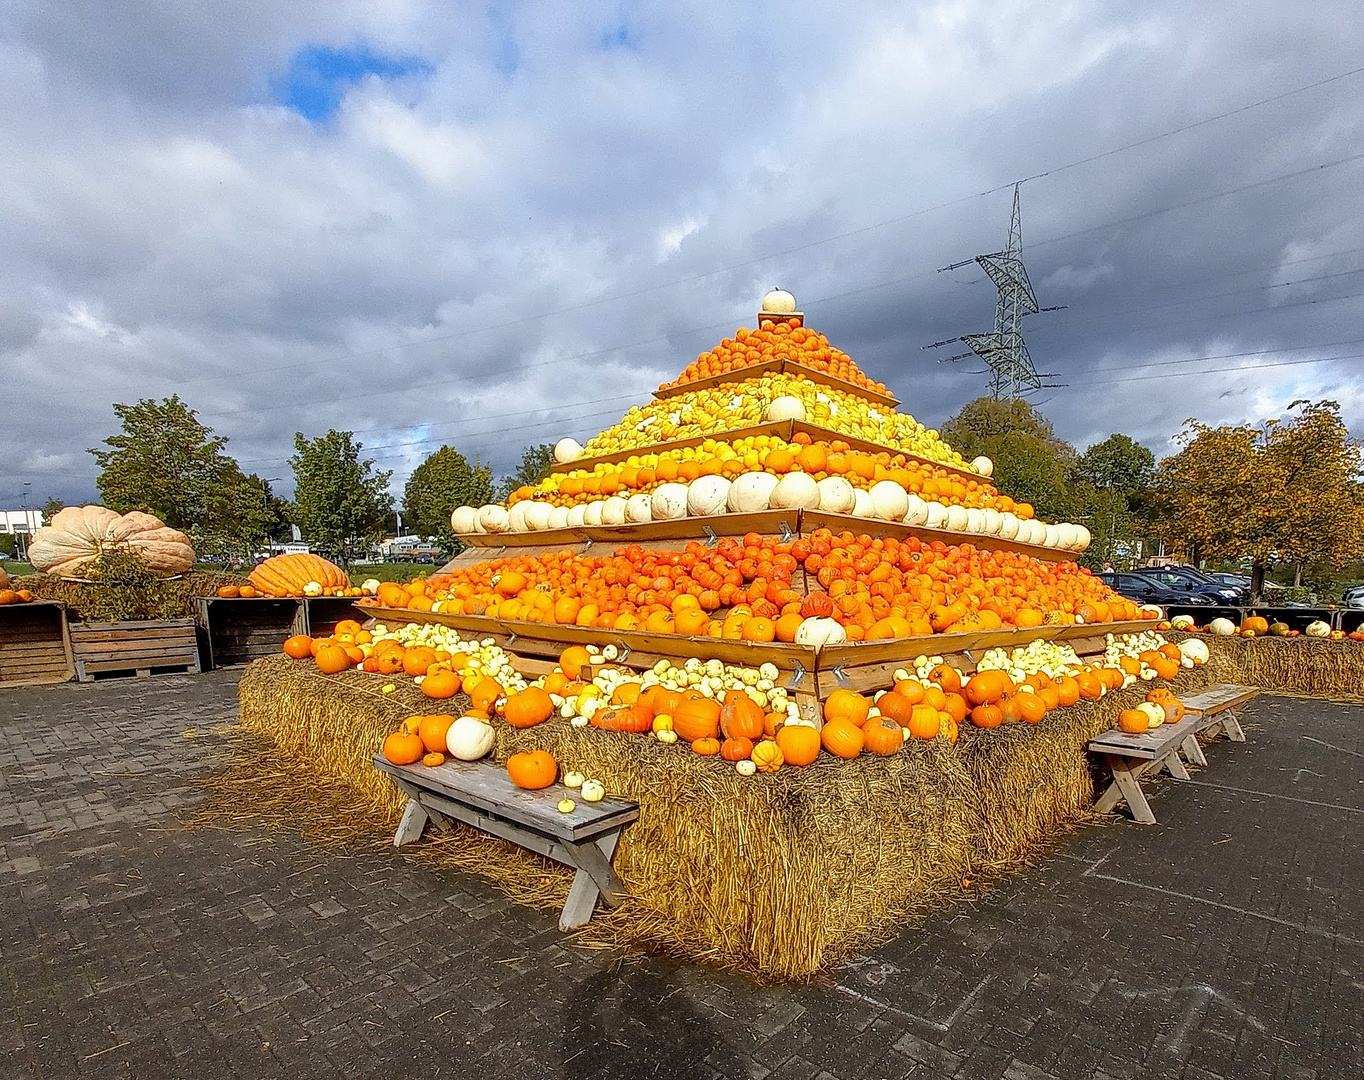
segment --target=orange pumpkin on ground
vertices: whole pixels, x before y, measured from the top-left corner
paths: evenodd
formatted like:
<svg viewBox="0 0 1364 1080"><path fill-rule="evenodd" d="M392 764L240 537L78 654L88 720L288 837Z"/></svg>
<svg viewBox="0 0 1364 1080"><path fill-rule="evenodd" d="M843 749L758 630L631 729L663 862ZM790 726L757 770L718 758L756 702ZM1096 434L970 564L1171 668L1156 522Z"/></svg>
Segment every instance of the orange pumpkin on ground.
<svg viewBox="0 0 1364 1080"><path fill-rule="evenodd" d="M717 738L711 737L695 739L691 743L691 747L694 753L703 756L710 756L717 755L720 751L721 744Z"/></svg>
<svg viewBox="0 0 1364 1080"><path fill-rule="evenodd" d="M777 730L775 740L782 753L786 764L797 767L808 766L816 760L821 746L820 733L813 727L804 724L796 725L786 724Z"/></svg>
<svg viewBox="0 0 1364 1080"><path fill-rule="evenodd" d="M529 790L538 790L550 786L557 779L558 769L555 760L549 752L542 750L515 753L508 759L506 767L509 777L516 786Z"/></svg>
<svg viewBox="0 0 1364 1080"><path fill-rule="evenodd" d="M435 651L427 647L416 647L406 649L403 656L403 670L410 676L414 677L425 675L428 669L437 662Z"/></svg>
<svg viewBox="0 0 1364 1080"><path fill-rule="evenodd" d="M823 748L839 758L850 759L857 757L863 749L864 739L862 729L850 720L843 717L826 720L820 735Z"/></svg>
<svg viewBox="0 0 1364 1080"><path fill-rule="evenodd" d="M333 643L321 646L315 656L315 663L318 669L325 674L336 674L347 670L352 664L351 658L344 648Z"/></svg>
<svg viewBox="0 0 1364 1080"><path fill-rule="evenodd" d="M283 645L283 651L290 657L296 659L308 659L311 655L312 638L306 635L296 635L286 639Z"/></svg>

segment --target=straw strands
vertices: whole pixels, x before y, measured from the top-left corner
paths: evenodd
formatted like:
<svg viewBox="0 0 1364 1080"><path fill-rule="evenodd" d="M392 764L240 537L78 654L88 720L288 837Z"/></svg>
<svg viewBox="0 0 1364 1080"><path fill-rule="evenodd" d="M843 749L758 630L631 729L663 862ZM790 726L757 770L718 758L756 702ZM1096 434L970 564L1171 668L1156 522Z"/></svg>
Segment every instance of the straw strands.
<svg viewBox="0 0 1364 1080"><path fill-rule="evenodd" d="M632 898L619 911L599 913L578 940L601 947L656 950L770 979L806 977L891 932L909 918L940 908L1044 853L1067 828L1087 819L1093 791L1083 744L1111 725L1118 709L1141 698L1138 688L1049 715L1041 724L984 732L966 727L958 744L913 741L893 757L837 762L823 758L811 767L746 778L714 758L701 758L649 739L553 722L519 731L497 723L496 762L526 748L547 748L562 766L603 780L609 793L640 802L641 818L623 834L614 863ZM431 702L405 683L392 695L378 692L384 680L358 673L322 677L309 663L280 657L255 662L240 685L242 725L257 740L237 766L237 810L225 801L234 788L215 778L221 821L252 814L266 822L265 807L279 802L283 816L320 838L366 840L390 836L404 800L370 762L384 735L411 713L459 710L453 702ZM517 901L551 909L563 903L571 871L462 827L407 849L430 866L461 868L491 879ZM1206 683L1197 670L1181 679L1181 690Z"/></svg>
<svg viewBox="0 0 1364 1080"><path fill-rule="evenodd" d="M1207 643L1211 654L1206 668L1215 681L1257 686L1267 693L1320 698L1338 702L1364 702L1364 643L1304 637L1293 638L1220 636L1205 634L1196 635L1169 633L1170 639L1178 641L1193 635Z"/></svg>

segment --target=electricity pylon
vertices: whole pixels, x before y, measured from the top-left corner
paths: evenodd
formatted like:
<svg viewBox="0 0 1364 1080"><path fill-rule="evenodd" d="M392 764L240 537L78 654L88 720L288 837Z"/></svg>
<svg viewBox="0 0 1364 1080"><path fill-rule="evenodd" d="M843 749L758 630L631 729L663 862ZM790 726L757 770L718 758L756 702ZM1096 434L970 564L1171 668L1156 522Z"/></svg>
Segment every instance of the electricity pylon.
<svg viewBox="0 0 1364 1080"><path fill-rule="evenodd" d="M993 330L987 333L971 334L935 343L924 348L934 348L960 340L970 351L947 359L959 360L975 354L990 368L989 392L996 399L1018 397L1042 388L1043 384L1033 365L1029 351L1022 335L1021 320L1026 315L1058 308L1040 308L1023 262L1019 186L1015 183L1011 218L1007 243L1003 250L941 268L946 271L977 263L996 286L998 292Z"/></svg>

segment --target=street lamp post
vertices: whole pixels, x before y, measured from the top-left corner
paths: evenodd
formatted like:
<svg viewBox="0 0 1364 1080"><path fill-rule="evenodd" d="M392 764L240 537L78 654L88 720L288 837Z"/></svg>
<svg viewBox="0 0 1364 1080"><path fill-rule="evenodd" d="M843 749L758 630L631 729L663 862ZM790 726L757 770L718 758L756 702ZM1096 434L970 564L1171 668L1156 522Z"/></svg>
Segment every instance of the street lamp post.
<svg viewBox="0 0 1364 1080"><path fill-rule="evenodd" d="M31 482L24 482L22 488L21 507L23 511L25 528L22 540L22 544L18 546L17 556L20 561L27 561L27 549L30 535L33 529L28 503L31 486Z"/></svg>

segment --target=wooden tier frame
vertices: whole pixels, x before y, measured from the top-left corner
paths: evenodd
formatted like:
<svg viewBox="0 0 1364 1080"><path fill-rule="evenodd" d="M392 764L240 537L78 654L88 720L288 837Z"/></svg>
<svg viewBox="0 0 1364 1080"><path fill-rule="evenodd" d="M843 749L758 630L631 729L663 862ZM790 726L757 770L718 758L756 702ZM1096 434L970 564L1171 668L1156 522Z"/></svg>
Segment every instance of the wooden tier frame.
<svg viewBox="0 0 1364 1080"><path fill-rule="evenodd" d="M979 481L991 479L968 468L961 468L901 449L851 436L834 429L800 420L775 421L638 447L607 454L581 457L573 461L552 464L551 474L563 474L576 470L589 470L596 465L617 463L633 457L698 446L708 440L731 442L744 438L765 435L779 437L790 443L797 433L807 433L813 441L842 441L853 449L873 454L898 454L921 464L941 469L960 478Z"/></svg>
<svg viewBox="0 0 1364 1080"><path fill-rule="evenodd" d="M801 538L820 528L869 534L874 538L894 537L900 541L914 535L927 544L939 540L951 545L970 543L983 550L1015 551L1049 562L1074 561L1076 553L1038 545L1024 544L992 536L819 511L790 509L741 514L735 513L632 524L593 526L512 533L463 533L456 536L468 549L480 552L479 558L490 558L507 551L513 554L536 554L581 544L616 546L622 544L667 541L712 541L711 537L741 536L749 532ZM465 553L442 569L468 565L468 560L460 561Z"/></svg>
<svg viewBox="0 0 1364 1080"><path fill-rule="evenodd" d="M652 393L655 400L665 400L691 391L711 388L752 378L781 373L797 375L809 381L861 397L873 403L892 409L899 407L900 401L892 396L871 390L816 369L785 358L774 357L773 359L750 365L717 375L659 388Z"/></svg>
<svg viewBox="0 0 1364 1080"><path fill-rule="evenodd" d="M375 623L441 624L478 639L490 638L511 655L513 666L525 674L542 675L568 645L615 646L620 654L610 664L642 671L662 660L717 659L727 664L750 667L771 663L780 671L776 683L787 690L807 717L819 718L821 701L839 687L865 692L890 688L896 669L911 668L919 656L938 656L967 674L975 670L979 655L993 647L1012 648L1040 640L1068 643L1081 657L1103 653L1107 635L1136 633L1154 628L1154 619L943 634L834 645L821 648L774 642L770 643L597 628L420 611L366 604L362 607Z"/></svg>

